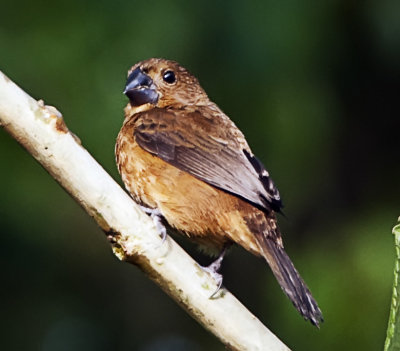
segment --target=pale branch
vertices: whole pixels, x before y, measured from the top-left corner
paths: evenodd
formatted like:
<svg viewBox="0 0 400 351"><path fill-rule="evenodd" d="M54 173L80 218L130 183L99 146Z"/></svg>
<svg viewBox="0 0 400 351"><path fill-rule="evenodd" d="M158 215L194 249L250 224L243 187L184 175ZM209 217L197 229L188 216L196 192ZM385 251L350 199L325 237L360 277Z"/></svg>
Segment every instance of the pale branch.
<svg viewBox="0 0 400 351"><path fill-rule="evenodd" d="M208 273L204 272L192 258L169 237L163 244L152 221L104 170L80 144L79 139L70 132L64 122L62 115L53 107L45 106L43 102L34 100L0 71L0 124L10 134L65 188L96 221L107 235L118 258L139 266L142 270L191 315L232 350L290 350L253 315L227 290L223 288L213 299L209 298L216 289L216 283Z"/></svg>

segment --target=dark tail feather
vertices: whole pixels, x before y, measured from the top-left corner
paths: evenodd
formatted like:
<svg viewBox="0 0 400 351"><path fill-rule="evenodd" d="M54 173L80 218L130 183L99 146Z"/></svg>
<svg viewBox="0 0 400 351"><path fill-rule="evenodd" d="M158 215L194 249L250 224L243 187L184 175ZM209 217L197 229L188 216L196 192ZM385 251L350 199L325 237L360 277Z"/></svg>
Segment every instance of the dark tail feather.
<svg viewBox="0 0 400 351"><path fill-rule="evenodd" d="M272 238L266 237L263 235L261 239L260 245L262 249L263 255L272 270L282 289L292 302L295 307L306 320L310 320L311 323L319 328L319 324L323 321L322 313L308 288L302 279L288 256L282 247L277 244Z"/></svg>

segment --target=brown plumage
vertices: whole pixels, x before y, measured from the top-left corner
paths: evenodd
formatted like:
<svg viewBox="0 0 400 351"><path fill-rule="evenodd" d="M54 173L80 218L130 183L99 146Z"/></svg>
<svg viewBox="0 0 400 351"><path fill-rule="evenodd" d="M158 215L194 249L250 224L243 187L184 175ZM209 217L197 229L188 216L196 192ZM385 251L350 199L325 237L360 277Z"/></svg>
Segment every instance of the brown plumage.
<svg viewBox="0 0 400 351"><path fill-rule="evenodd" d="M149 208L158 210L170 226L203 244L221 250L232 242L238 244L255 255L265 257L283 290L304 318L318 326L322 319L322 315L314 299L284 250L275 215L282 207L279 193L268 173L251 151L242 133L235 125L208 97L195 78L176 62L160 59L151 59L137 63L129 72L125 93L131 99L125 110L125 119L116 143L116 158L119 171L128 190L137 202Z"/></svg>

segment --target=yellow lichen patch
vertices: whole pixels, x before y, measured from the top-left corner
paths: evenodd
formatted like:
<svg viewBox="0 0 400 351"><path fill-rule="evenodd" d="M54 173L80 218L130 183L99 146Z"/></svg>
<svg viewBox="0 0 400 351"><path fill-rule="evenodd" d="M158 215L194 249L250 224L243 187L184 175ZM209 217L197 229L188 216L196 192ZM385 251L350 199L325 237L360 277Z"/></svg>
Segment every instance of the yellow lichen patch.
<svg viewBox="0 0 400 351"><path fill-rule="evenodd" d="M112 250L114 254L119 260L124 261L126 260L126 255L123 249L119 246L114 246L113 244L112 249Z"/></svg>
<svg viewBox="0 0 400 351"><path fill-rule="evenodd" d="M201 283L201 287L206 290L210 290L210 287L208 283L206 282L202 284Z"/></svg>

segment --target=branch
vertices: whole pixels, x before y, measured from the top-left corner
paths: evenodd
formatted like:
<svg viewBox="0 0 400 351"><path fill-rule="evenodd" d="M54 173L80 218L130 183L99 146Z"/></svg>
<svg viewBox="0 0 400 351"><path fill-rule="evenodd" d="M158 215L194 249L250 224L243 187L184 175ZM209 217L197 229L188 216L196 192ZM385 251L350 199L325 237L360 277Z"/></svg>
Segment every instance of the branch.
<svg viewBox="0 0 400 351"><path fill-rule="evenodd" d="M79 140L68 129L61 114L53 107L44 105L43 101L37 101L24 92L0 71L0 125L18 141L76 200L98 224L108 236L115 254L121 260L137 265L141 269L194 318L232 350L290 350L273 334L232 295L223 288L215 299L208 298L216 288L214 280L181 248L169 236L163 244L152 221L104 170L80 144Z"/></svg>

